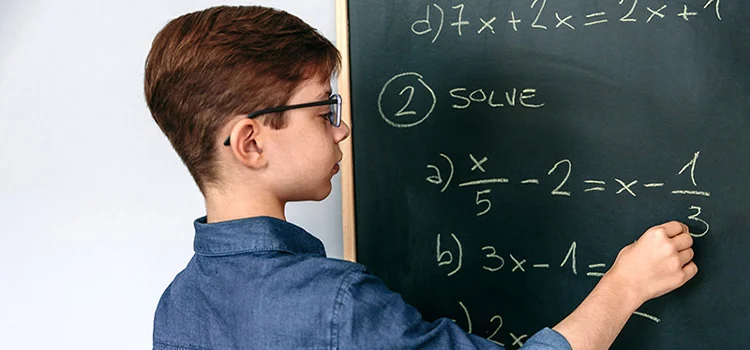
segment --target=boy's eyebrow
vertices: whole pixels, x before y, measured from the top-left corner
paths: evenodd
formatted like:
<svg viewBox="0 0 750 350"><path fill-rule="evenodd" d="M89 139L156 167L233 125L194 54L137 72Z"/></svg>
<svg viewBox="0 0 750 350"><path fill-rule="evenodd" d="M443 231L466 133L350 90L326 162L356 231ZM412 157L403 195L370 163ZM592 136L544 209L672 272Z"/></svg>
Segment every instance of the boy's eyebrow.
<svg viewBox="0 0 750 350"><path fill-rule="evenodd" d="M317 97L322 100L330 97L332 93L331 89L329 89L324 91Z"/></svg>

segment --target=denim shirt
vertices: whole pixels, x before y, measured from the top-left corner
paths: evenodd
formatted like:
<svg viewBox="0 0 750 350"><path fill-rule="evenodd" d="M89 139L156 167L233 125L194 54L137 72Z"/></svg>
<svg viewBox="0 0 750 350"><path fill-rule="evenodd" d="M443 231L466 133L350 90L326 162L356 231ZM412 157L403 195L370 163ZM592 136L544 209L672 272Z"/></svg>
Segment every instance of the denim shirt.
<svg viewBox="0 0 750 350"><path fill-rule="evenodd" d="M389 290L380 279L368 273L362 265L326 257L322 243L303 229L287 222L269 217L258 217L208 224L204 216L195 221L194 255L184 270L178 274L162 295L155 313L153 340L153 350L285 349L484 349L501 347L485 339L466 333L452 321L444 318L431 322L424 321L417 310L403 301L400 295ZM558 332L545 328L526 341L523 349L571 349L568 343Z"/></svg>

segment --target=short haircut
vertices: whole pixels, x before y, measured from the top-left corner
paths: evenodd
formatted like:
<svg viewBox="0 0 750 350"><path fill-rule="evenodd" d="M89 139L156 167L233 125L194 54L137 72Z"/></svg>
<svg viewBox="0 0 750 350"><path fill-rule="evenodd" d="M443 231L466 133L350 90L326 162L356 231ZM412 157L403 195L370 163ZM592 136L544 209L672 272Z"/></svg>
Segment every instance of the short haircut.
<svg viewBox="0 0 750 350"><path fill-rule="evenodd" d="M183 15L171 21L156 35L145 63L145 97L153 118L166 136L204 194L206 184L218 182L216 167L216 152L226 135L218 135L218 131L234 116L286 104L303 81L317 77L323 81L331 78L339 69L341 60L339 53L332 43L316 30L297 17L284 11L256 6L220 6ZM283 115L278 114L262 117L262 123L276 129L283 128L286 123Z"/></svg>

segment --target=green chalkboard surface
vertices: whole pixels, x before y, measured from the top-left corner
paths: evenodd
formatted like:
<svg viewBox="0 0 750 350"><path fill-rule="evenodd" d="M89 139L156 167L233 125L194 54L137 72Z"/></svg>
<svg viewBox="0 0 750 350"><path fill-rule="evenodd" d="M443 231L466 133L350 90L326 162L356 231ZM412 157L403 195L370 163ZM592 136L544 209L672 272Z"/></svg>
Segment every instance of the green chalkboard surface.
<svg viewBox="0 0 750 350"><path fill-rule="evenodd" d="M683 288L643 305L629 321L612 348L617 349L750 349L750 185L750 2L737 0L654 1L650 0L487 0L483 1L353 1L349 3L349 38L351 79L357 259L430 319L450 317L468 331L515 349L540 328L556 324L584 299L624 246L634 241L650 226L675 219L687 223L694 234L698 275Z"/></svg>

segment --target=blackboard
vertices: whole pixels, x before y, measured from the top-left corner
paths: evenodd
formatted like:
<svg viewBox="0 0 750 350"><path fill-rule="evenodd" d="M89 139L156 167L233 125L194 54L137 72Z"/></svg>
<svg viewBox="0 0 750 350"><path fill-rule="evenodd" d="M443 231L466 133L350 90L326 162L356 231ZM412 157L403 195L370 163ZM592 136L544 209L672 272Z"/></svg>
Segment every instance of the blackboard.
<svg viewBox="0 0 750 350"><path fill-rule="evenodd" d="M687 223L694 234L698 275L683 288L643 305L631 318L614 344L613 349L691 349L750 348L750 221L750 99L750 2L735 0L652 1L648 0L535 0L491 1L458 2L454 1L353 1L348 4L348 68L351 97L355 235L357 260L420 310L427 320L448 316L465 329L514 349L538 329L558 323L584 299L624 246L634 241L650 226L675 219Z"/></svg>

